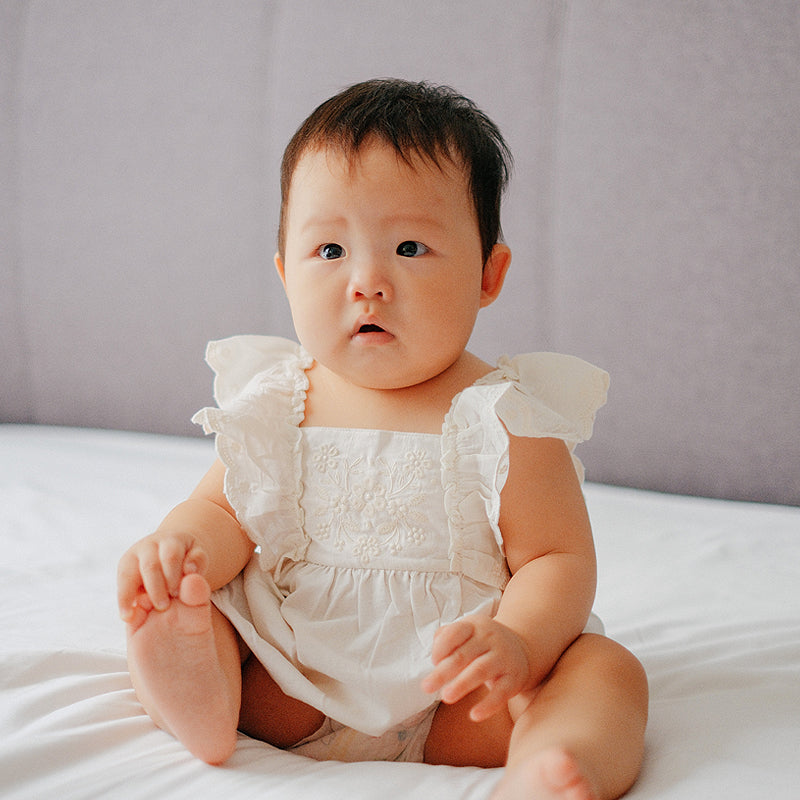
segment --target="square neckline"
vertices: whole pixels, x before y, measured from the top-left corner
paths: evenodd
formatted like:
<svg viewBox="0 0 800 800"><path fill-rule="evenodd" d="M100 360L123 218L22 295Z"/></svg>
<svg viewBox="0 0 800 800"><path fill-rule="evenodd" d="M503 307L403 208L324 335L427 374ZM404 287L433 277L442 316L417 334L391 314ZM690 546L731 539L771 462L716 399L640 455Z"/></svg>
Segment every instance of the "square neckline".
<svg viewBox="0 0 800 800"><path fill-rule="evenodd" d="M458 401L464 393L478 386L495 382L490 379L496 375L502 377L502 371L497 365L484 375L478 378L472 383L460 390L452 397L449 407L442 420L441 428L437 433L432 432L351 426L317 425L304 425L309 384L308 372L316 361L312 358L309 366L300 368L305 384L302 393L302 407L303 417L296 427L301 432L309 430L326 430L334 432L359 432L375 434L390 434L394 436L401 435L442 439L448 428L450 419Z"/></svg>

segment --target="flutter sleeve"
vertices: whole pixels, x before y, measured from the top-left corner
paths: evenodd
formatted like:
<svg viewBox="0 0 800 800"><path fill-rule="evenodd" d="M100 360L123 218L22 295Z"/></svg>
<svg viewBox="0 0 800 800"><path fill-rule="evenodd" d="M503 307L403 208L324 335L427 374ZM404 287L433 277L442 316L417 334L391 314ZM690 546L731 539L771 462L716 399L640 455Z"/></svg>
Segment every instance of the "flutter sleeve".
<svg viewBox="0 0 800 800"><path fill-rule="evenodd" d="M200 409L192 421L201 425L207 434L215 434L217 454L225 466L225 493L241 524L254 543L260 547L259 558L263 569L272 569L281 555L298 555L305 547L298 503L301 479L299 423L303 420L308 382L304 371L312 364L309 355L297 344L283 338L260 336L239 336L209 343L205 358L215 372L214 395L217 406Z"/></svg>
<svg viewBox="0 0 800 800"><path fill-rule="evenodd" d="M596 413L606 402L609 383L608 373L577 357L553 353L533 353L500 360L497 371L483 380L488 381L499 379L508 381L506 389L498 399L495 408L497 416L511 435L527 437L549 437L562 439L569 446L580 480L584 477L583 465L574 455L576 445L591 438Z"/></svg>
<svg viewBox="0 0 800 800"><path fill-rule="evenodd" d="M552 353L532 353L499 360L497 369L460 394L456 399L445 422L443 451L445 500L449 518L455 521L457 546L472 554L470 558L485 561L478 545L480 519L488 518L502 552L503 545L499 525L500 495L508 475L509 465L509 434L522 437L557 438L566 442L580 481L584 476L583 465L574 452L576 445L591 438L596 411L606 403L609 377L606 372L576 357ZM480 565L466 571L486 572Z"/></svg>

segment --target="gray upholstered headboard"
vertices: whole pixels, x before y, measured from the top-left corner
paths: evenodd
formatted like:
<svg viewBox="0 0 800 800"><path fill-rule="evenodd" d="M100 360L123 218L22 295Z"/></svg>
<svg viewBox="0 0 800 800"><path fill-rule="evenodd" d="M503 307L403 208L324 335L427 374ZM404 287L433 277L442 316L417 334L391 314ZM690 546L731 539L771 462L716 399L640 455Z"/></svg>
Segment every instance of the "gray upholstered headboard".
<svg viewBox="0 0 800 800"><path fill-rule="evenodd" d="M211 376L201 359L206 339L242 332L291 333L288 311L271 265L277 216L277 169L282 147L310 108L346 84L369 77L394 75L451 84L475 99L502 127L516 156L516 169L503 220L515 260L503 299L483 314L472 349L487 359L505 352L558 349L595 361L613 374L609 405L599 415L595 439L581 450L591 479L645 488L800 504L800 5L794 0L739 4L727 0L582 2L493 2L246 0L206 2L7 0L0 5L0 368L0 421L108 427L189 434L191 413L210 400Z"/></svg>

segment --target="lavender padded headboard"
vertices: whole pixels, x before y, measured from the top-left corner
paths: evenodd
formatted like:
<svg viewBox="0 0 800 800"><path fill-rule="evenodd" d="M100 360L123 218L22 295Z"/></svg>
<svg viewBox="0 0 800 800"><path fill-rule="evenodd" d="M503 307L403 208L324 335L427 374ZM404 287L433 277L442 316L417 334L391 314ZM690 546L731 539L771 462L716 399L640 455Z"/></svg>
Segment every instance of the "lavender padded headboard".
<svg viewBox="0 0 800 800"><path fill-rule="evenodd" d="M380 0L346 3L323 0L164 2L6 0L0 8L0 421L94 426L189 434L191 413L210 401L211 375L201 360L206 340L245 331L291 335L289 315L272 264L278 205L277 170L282 147L312 106L346 84L369 77L393 75L451 84L475 99L501 126L517 159L503 226L515 259L503 298L482 315L472 349L489 360L505 352L552 349L574 353L605 367L613 377L608 406L598 416L595 439L581 449L590 479L667 491L799 504L800 490L800 7L795 0L738 4L727 0L579 2Z"/></svg>

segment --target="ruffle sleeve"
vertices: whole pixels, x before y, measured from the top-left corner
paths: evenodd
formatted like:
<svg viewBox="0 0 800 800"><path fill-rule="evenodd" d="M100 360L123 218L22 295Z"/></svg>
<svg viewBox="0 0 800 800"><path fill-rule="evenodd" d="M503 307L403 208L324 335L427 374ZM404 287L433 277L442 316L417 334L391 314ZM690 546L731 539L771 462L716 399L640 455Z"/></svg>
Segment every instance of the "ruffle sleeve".
<svg viewBox="0 0 800 800"><path fill-rule="evenodd" d="M498 380L507 381L506 388L495 406L497 416L512 435L527 437L549 437L563 439L573 452L577 444L591 438L596 411L606 403L610 377L605 371L577 357L553 353L533 353L500 359L497 370L484 378L479 384L491 384ZM583 468L576 458L576 469L583 480Z"/></svg>
<svg viewBox="0 0 800 800"><path fill-rule="evenodd" d="M605 404L609 382L606 372L576 357L552 353L532 353L499 360L497 369L457 396L445 422L443 433L443 471L446 509L451 522L452 558L456 568L482 580L497 582L496 555L480 545L480 524L487 516L502 554L503 544L499 527L500 495L508 475L508 434L521 437L558 438L567 443L579 480L584 478L583 465L574 453L575 446L591 437L596 411Z"/></svg>
<svg viewBox="0 0 800 800"><path fill-rule="evenodd" d="M238 336L209 343L205 358L215 373L214 396L218 406L201 409L191 420L201 425L207 434L216 434L216 451L226 468L225 493L242 526L260 550L259 558L261 569L270 570L276 566L280 557L300 558L307 547L298 500L301 489L301 446L299 426L303 419L308 382L304 371L311 366L312 359L298 344L278 337L256 336Z"/></svg>

